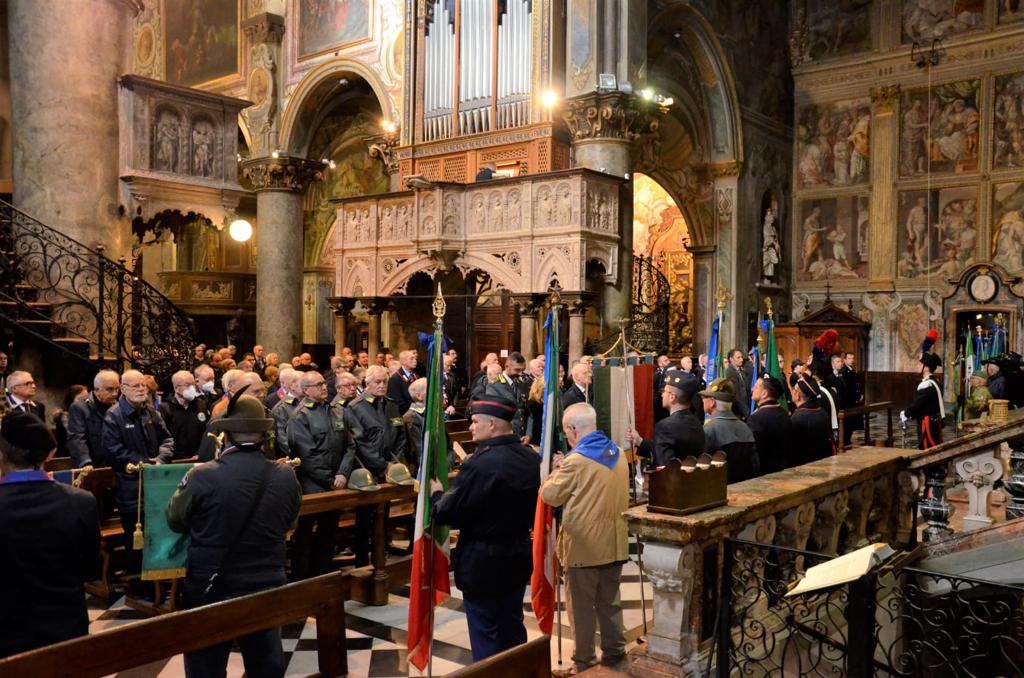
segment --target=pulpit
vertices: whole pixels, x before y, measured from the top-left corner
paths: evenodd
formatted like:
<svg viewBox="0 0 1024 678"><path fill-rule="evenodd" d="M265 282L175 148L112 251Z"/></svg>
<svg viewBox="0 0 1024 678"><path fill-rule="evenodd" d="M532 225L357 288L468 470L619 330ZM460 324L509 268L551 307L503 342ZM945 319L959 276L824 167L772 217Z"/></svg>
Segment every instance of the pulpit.
<svg viewBox="0 0 1024 678"><path fill-rule="evenodd" d="M792 359L806 360L812 354L814 341L830 327L838 332L839 340L836 346L836 352L853 352L855 357L855 366L858 371L865 369L871 325L833 303L827 298L825 303L820 309L811 312L803 318L796 322L777 325L775 329L779 353L785 356L787 372Z"/></svg>

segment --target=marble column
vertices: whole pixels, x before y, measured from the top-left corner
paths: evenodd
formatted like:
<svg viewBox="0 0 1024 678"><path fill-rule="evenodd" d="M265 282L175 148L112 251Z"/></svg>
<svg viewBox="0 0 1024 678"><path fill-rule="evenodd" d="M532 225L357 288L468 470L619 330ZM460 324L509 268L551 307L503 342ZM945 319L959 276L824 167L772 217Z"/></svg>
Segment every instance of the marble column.
<svg viewBox="0 0 1024 678"><path fill-rule="evenodd" d="M361 304L367 312L368 316L368 342L367 351L369 355L370 363L374 364L376 355L381 349L381 334L382 314L388 308L389 302L388 298L370 297L360 299Z"/></svg>
<svg viewBox="0 0 1024 678"><path fill-rule="evenodd" d="M543 302L543 295L529 294L518 294L512 296L520 315L520 332L521 344L520 351L528 361L535 357L537 353L536 336L537 313Z"/></svg>
<svg viewBox="0 0 1024 678"><path fill-rule="evenodd" d="M243 163L242 170L257 192L256 257L257 289L257 342L265 346L269 352L279 352L282 356L293 355L300 350L302 335L303 247L302 205L304 193L310 182L323 179L323 165L319 162L289 157L252 159Z"/></svg>
<svg viewBox="0 0 1024 678"><path fill-rule="evenodd" d="M868 263L869 290L888 291L893 289L896 271L895 266L899 253L894 256L893 251L897 246L896 224L893 219L895 196L895 180L897 175L898 149L890 140L897 138L898 118L895 113L901 87L897 84L871 89L872 111L871 151L872 157L870 211L873 216L869 229L868 240L870 255Z"/></svg>
<svg viewBox="0 0 1024 678"><path fill-rule="evenodd" d="M568 346L568 354L570 367L582 357L584 350L585 328L585 318L587 310L592 303L592 298L585 293L571 295L563 294L562 296L569 315Z"/></svg>
<svg viewBox="0 0 1024 678"><path fill-rule="evenodd" d="M122 0L65 0L58 2L11 0L8 5L13 154L13 205L85 245L103 244L112 259L128 254L129 221L119 214L120 191L117 78L124 72L133 4Z"/></svg>
<svg viewBox="0 0 1024 678"><path fill-rule="evenodd" d="M348 297L330 297L326 300L334 313L335 319L334 325L335 333L334 339L335 349L334 354L340 356L343 348L346 346L348 326L348 321L356 300Z"/></svg>

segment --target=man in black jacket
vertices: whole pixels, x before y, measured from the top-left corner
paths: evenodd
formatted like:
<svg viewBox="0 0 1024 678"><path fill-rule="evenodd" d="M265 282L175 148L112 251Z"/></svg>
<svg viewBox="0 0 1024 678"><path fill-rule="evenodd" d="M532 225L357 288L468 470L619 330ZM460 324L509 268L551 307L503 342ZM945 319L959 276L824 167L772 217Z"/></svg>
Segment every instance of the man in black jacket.
<svg viewBox="0 0 1024 678"><path fill-rule="evenodd" d="M811 376L799 378L793 391L794 399L797 406L791 417L792 439L795 444L789 456L790 467L829 457L833 452L833 441L829 415L821 406L819 388Z"/></svg>
<svg viewBox="0 0 1024 678"><path fill-rule="evenodd" d="M431 480L433 516L437 521L459 529L459 539L453 556L456 586L462 591L474 662L525 642L527 637L523 621L523 597L532 572L532 545L530 536L540 484L540 458L532 449L521 443L513 432L511 422L517 411L516 403L499 396L487 396L471 403L472 422L470 430L478 446L475 453L463 464L450 489L442 495L440 482Z"/></svg>
<svg viewBox="0 0 1024 678"><path fill-rule="evenodd" d="M579 362L572 366L570 372L572 383L563 391L562 398L563 411L574 404L584 402L589 403L593 403L593 390L591 386L592 376L591 365L583 362Z"/></svg>
<svg viewBox="0 0 1024 678"><path fill-rule="evenodd" d="M143 520L144 516L139 513L139 473L127 473L127 464L157 464L170 462L173 456L174 442L159 413L149 404L147 387L142 373L135 370L128 370L122 375L121 396L117 404L110 407L104 421L102 443L109 456L115 475L115 499L123 529L129 537L133 534L137 519ZM130 568L134 573L141 568L141 552L132 550Z"/></svg>
<svg viewBox="0 0 1024 678"><path fill-rule="evenodd" d="M789 466L789 457L792 447L792 427L789 412L778 403L785 387L783 383L771 375L765 374L755 383L752 396L757 405L757 409L749 418L747 423L755 438L757 455L762 475L783 470Z"/></svg>
<svg viewBox="0 0 1024 678"><path fill-rule="evenodd" d="M186 369L173 374L171 379L173 392L161 401L160 411L173 438L175 445L174 452L175 458L187 458L197 455L208 425L210 414L207 399L201 395L196 387L194 375Z"/></svg>
<svg viewBox="0 0 1024 678"><path fill-rule="evenodd" d="M912 404L904 411L900 412L900 419L905 425L909 418L916 419L919 439L919 449L925 450L942 443L942 422L945 415L941 389L932 378L932 374L941 364L941 359L931 352L922 354L920 361L922 365L921 370L922 381L918 384Z"/></svg>
<svg viewBox="0 0 1024 678"><path fill-rule="evenodd" d="M211 425L211 431L225 435L225 446L216 460L194 466L184 477L167 507L167 521L171 529L191 536L183 595L184 606L189 608L251 593L285 584L286 533L295 523L301 504L301 491L291 466L269 462L264 455L263 445L266 433L275 425L258 399L240 392L224 415ZM279 628L274 628L245 636L237 640L242 653L246 676L283 676L286 669ZM228 642L184 655L186 676L213 676L224 675L232 643Z"/></svg>
<svg viewBox="0 0 1024 678"><path fill-rule="evenodd" d="M3 574L0 583L0 658L88 634L88 619L82 582L98 578L100 564L99 549L100 537L95 500L91 494L53 481L40 467L56 450L56 442L45 423L33 414L13 412L4 417L0 429L0 560Z"/></svg>
<svg viewBox="0 0 1024 678"><path fill-rule="evenodd" d="M302 461L297 472L304 495L344 488L349 474L342 474L339 468L348 444L342 407L328 403L326 384L322 375L317 372L302 372L301 387L304 398L288 425L289 450ZM296 580L328 572L331 566L339 513L332 510L302 517L293 538L292 576Z"/></svg>
<svg viewBox="0 0 1024 678"><path fill-rule="evenodd" d="M389 378L387 389L387 396L397 407L400 415L404 414L412 402L408 391L409 385L418 378L415 372L417 364L417 353L412 350L404 350L399 355L399 370Z"/></svg>
<svg viewBox="0 0 1024 678"><path fill-rule="evenodd" d="M705 451L705 434L701 423L693 413L691 407L693 399L700 389L700 381L695 375L677 370L669 370L665 376L665 385L661 394L661 405L669 412L668 416L655 424L653 441L643 439L638 432L628 429L626 437L637 450L637 455L650 459L655 467L662 467L672 458L684 459L689 456L698 456Z"/></svg>
<svg viewBox="0 0 1024 678"><path fill-rule="evenodd" d="M366 373L365 392L344 408L344 424L350 436L351 444L346 448L338 473L349 479L353 470L361 466L370 472L378 483L385 481L388 464L404 461L408 466L407 452L408 446L404 421L395 404L386 397L388 375L387 368L380 366L371 366ZM369 558L374 506L356 507L355 543L353 549L356 555L356 566L368 564ZM388 504L383 507L387 519Z"/></svg>
<svg viewBox="0 0 1024 678"><path fill-rule="evenodd" d="M72 404L69 409L68 434L68 448L73 468L79 468L89 465L96 467L110 466L110 460L102 443L103 422L108 409L117 402L120 391L120 376L112 370L102 370L94 376L92 392L85 398Z"/></svg>

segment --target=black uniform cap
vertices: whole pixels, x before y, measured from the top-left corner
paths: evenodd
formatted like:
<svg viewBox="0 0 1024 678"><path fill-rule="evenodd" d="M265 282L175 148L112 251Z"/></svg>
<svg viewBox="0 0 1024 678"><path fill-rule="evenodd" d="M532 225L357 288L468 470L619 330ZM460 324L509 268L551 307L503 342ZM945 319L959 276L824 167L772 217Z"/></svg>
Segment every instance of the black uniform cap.
<svg viewBox="0 0 1024 678"><path fill-rule="evenodd" d="M669 387L691 398L700 390L700 382L694 374L676 369L671 369L666 372L665 377L665 386Z"/></svg>
<svg viewBox="0 0 1024 678"><path fill-rule="evenodd" d="M516 403L504 397L497 395L485 395L470 402L470 414L489 415L507 421L512 421L517 411L517 407Z"/></svg>
<svg viewBox="0 0 1024 678"><path fill-rule="evenodd" d="M0 437L9 444L24 450L48 452L57 447L57 442L44 421L34 414L15 410L4 416L0 428Z"/></svg>

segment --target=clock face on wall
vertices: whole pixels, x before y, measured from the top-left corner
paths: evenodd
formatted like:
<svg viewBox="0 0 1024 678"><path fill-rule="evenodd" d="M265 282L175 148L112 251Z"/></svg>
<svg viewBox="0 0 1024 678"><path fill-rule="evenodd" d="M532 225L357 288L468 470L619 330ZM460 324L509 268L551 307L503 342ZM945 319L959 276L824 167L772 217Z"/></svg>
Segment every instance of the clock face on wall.
<svg viewBox="0 0 1024 678"><path fill-rule="evenodd" d="M977 302L982 303L986 303L992 300L995 296L997 292L997 282L991 274L981 274L974 277L970 283L969 287L969 291L973 299Z"/></svg>

